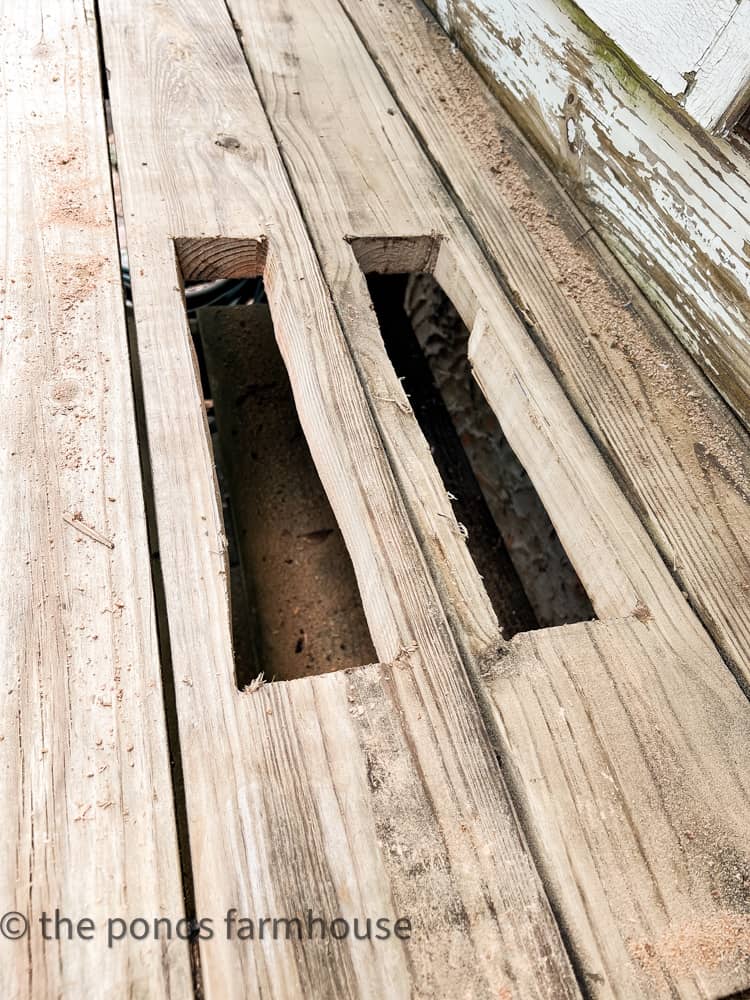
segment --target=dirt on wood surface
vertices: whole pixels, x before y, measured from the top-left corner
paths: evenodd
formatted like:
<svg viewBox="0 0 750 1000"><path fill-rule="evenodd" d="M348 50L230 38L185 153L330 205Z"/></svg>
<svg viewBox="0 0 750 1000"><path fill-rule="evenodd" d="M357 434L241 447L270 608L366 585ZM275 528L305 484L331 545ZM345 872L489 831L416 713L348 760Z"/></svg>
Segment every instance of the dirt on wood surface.
<svg viewBox="0 0 750 1000"><path fill-rule="evenodd" d="M697 968L710 972L737 967L738 976L747 968L750 951L750 915L726 911L703 919L696 917L676 925L652 941L630 941L627 946L631 954L651 980L661 991L668 988L669 980L690 976ZM736 996L747 996L743 993Z"/></svg>
<svg viewBox="0 0 750 1000"><path fill-rule="evenodd" d="M216 417L220 468L230 497L237 553L241 567L231 568L233 626L238 683L243 687L262 671L265 680L287 680L377 662L361 603L351 560L315 468L294 405L287 374L274 337L268 306L255 305L201 310L199 317L202 343Z"/></svg>

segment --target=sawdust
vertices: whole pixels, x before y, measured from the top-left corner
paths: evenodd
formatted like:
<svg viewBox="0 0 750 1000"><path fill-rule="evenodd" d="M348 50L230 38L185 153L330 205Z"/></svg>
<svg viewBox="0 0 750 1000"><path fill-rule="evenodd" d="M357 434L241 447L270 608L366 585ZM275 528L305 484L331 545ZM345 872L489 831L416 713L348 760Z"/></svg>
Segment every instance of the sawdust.
<svg viewBox="0 0 750 1000"><path fill-rule="evenodd" d="M91 256L86 258L72 261L66 261L65 269L56 275L59 286L57 298L61 309L66 312L75 308L87 300L96 290L102 279L102 271L108 262L106 258L99 256Z"/></svg>
<svg viewBox="0 0 750 1000"><path fill-rule="evenodd" d="M619 285L606 271L597 250L587 241L590 228L549 193L550 178L539 179L542 169L524 145L510 119L488 91L481 78L437 24L409 3L379 6L377 16L402 57L402 66L413 65L426 94L434 99L434 120L457 135L468 147L477 166L492 183L509 208L533 238L553 278L580 314L580 347L588 353L593 378L621 409L624 388L647 437L650 423L657 422L668 431L667 441L683 466L694 466L697 459L704 476L692 476L692 484L707 504L715 500L709 473L716 470L746 497L750 497L750 478L742 438L700 373L686 359L680 346L664 331L656 332L660 324L625 279ZM532 327L539 328L535 318L524 302L517 303Z"/></svg>
<svg viewBox="0 0 750 1000"><path fill-rule="evenodd" d="M650 610L644 603L639 601L636 605L632 613L634 618L643 623L645 623L653 619Z"/></svg>
<svg viewBox="0 0 750 1000"><path fill-rule="evenodd" d="M673 979L693 975L699 970L715 971L728 970L750 962L750 915L725 911L702 918L697 918L676 924L653 941L635 940L628 941L628 950L644 971L654 980L659 981L666 975Z"/></svg>
<svg viewBox="0 0 750 1000"><path fill-rule="evenodd" d="M91 179L86 176L83 160L79 159L77 147L51 147L42 156L43 168L43 185L42 190L45 206L45 221L46 225L75 226L83 229L109 227L114 223L107 204L96 192L91 192Z"/></svg>

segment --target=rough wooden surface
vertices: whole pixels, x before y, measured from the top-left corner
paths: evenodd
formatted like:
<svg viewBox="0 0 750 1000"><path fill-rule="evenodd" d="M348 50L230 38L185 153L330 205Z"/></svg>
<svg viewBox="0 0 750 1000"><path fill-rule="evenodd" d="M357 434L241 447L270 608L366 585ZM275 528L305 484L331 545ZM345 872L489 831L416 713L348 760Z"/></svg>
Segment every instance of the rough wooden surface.
<svg viewBox="0 0 750 1000"><path fill-rule="evenodd" d="M573 940L585 989L591 997L718 998L740 995L750 982L750 921L748 891L748 717L746 700L739 690L720 682L712 656L690 642L665 642L652 621L632 620L590 623L543 630L515 638L487 670L486 683L498 719L499 749L508 770L517 773L518 802L553 900Z"/></svg>
<svg viewBox="0 0 750 1000"><path fill-rule="evenodd" d="M323 908L330 918L410 906L422 933L382 950L349 940L324 951L318 944L213 940L200 948L203 979L208 997L263 995L408 995L429 992L431 982L485 997L506 989L527 997L576 996L577 990L559 935L520 832L431 575L427 569L330 297L226 10L220 2L169 2L136 10L108 0L101 5L104 44L121 176L158 526L174 670L197 906L204 913L235 907L249 915ZM249 260L265 258L264 277L275 328L311 452L349 548L377 654L396 665L391 683L373 686L372 703L359 703L342 675L242 695L233 683L222 523L213 480L213 468L185 318L173 237L190 239L177 245L184 272L212 277L237 266L232 237Z"/></svg>
<svg viewBox="0 0 750 1000"><path fill-rule="evenodd" d="M509 325L503 315L496 319L479 308L474 319L468 354L475 376L514 449L532 479L600 619L654 615L668 615L670 627L678 628L693 617L624 497L617 488L605 464L537 350L526 337L508 335ZM449 272L456 266L452 259L444 265ZM436 274L442 273L440 260Z"/></svg>
<svg viewBox="0 0 750 1000"><path fill-rule="evenodd" d="M750 181L746 151L698 130L689 118L648 91L569 0L510 0L499 5L489 0L431 0L442 23L481 70L521 127L564 178L569 191L580 200L598 230L720 391L748 425L750 421L750 351L746 321L750 272L746 246Z"/></svg>
<svg viewBox="0 0 750 1000"><path fill-rule="evenodd" d="M556 182L523 143L511 121L429 15L409 2L392 2L384 6L345 1L347 11L430 157L450 186L467 222L501 273L518 310L524 316L567 393L614 469L668 565L727 659L750 691L750 535L748 531L748 499L750 495L750 454L746 433L648 306Z"/></svg>
<svg viewBox="0 0 750 1000"><path fill-rule="evenodd" d="M196 911L216 932L192 951L206 1000L262 996L551 998L596 997L726 997L750 986L748 704L651 542L519 318L538 309L565 359L586 324L574 307L568 320L547 262L491 196L486 212L499 212L515 255L529 262L497 280L475 238L467 197L456 207L398 106L367 51L364 13L354 29L337 0L233 0L234 26L222 0L169 0L134 9L118 0L101 0L99 15L115 130L137 324L132 339L138 391L143 393L155 511L154 560L164 587L171 661L164 664L177 711ZM80 919L180 917L183 909L141 485L99 82L95 18L75 0L52 9L5 11L2 22L9 40L1 176L7 207L0 274L3 296L2 550L9 568L0 587L0 672L7 691L0 721L2 904L36 921L44 908ZM379 664L239 693L234 680L225 540L211 451L183 299L183 280L262 274L303 429L352 558ZM501 639L498 625L370 310L363 270L432 270L472 331L469 353L476 375L536 484L602 621ZM45 941L34 923L26 941L0 941L0 989L8 997L189 996L194 990L184 941ZM667 456L653 479L630 472L626 459L639 424L622 418L642 376L639 367L616 372L630 396L598 395L596 368L568 381L592 424L617 415L606 445L651 518L696 486L696 468L674 460L666 409L653 405L655 454ZM408 941L303 940L258 936L260 918L308 918L409 919ZM716 541L687 532L691 587L710 577L721 547L746 537L746 511L717 521ZM720 513L742 496L740 472L702 437L695 454ZM726 647L742 649L740 601L713 628ZM224 914L255 920L256 939L226 938ZM703 394L700 414L716 427L720 410ZM725 607L718 584L701 610ZM465 152L449 143L439 148L465 166Z"/></svg>
<svg viewBox="0 0 750 1000"><path fill-rule="evenodd" d="M667 746L690 746L704 765L690 776L697 803L705 800L717 837L738 846L737 831L750 820L747 786L735 769L727 777L721 749L732 750L739 768L746 752L728 736L717 752L716 729L700 717L700 699L680 682L680 665L687 657L726 710L729 727L750 725L750 707L672 578L505 296L424 156L352 26L338 17L335 0L316 0L301 11L286 0L269 5L249 0L233 0L232 7L258 85L341 316L365 315L365 302L357 299L356 275L339 244L342 231L356 236L359 256L366 247L368 265L398 271L399 238L420 231L433 234L440 247L430 258L436 277L473 333L468 353L489 399L528 470L600 617L626 620L622 627L601 623L603 636L612 628L617 639L604 655L614 673L621 658L632 656L639 678L630 690L643 710L633 704L628 750L633 779L627 788L612 792L618 806L604 819L586 811L560 828L558 841L544 836L565 786L558 775L540 790L532 750L520 752L521 741L501 734L530 725L523 697L506 700L491 681L485 689L499 738L498 748L519 801L540 800L543 804L524 813L541 868L554 867L560 852L573 852L554 882L555 902L587 987L597 996L709 996L709 979L719 989L747 986L748 941L742 936L731 959L717 961L694 948L683 956L681 972L666 972L666 984L642 977L637 949L627 947L631 939L655 949L692 902L703 921L700 932L719 925L731 908L728 896L712 896L711 877L687 884L672 873L681 866L723 865L719 848L711 855L688 839L647 837L655 794L665 797L683 773L679 755L667 753L650 785L641 778L654 766L648 744L658 724ZM581 713L604 746L623 740L605 697L590 697L580 680ZM567 734L567 751L584 773L598 769L600 748L584 726L576 723ZM478 664L493 672L494 666L546 633L537 633L486 649ZM632 892L637 901L630 909L620 903L619 855L643 859L633 871ZM564 661L587 663L585 633L561 631ZM713 788L722 780L735 815L725 819L721 808L713 809ZM341 50L347 53L346 72L333 76L321 72ZM747 871L746 852L722 870L728 880ZM651 623L641 651L630 638L643 622ZM607 947L592 937L591 923L607 927ZM410 420L405 397L393 395L406 423ZM671 673L662 680L657 665L666 657ZM528 729L528 747L535 746L536 721ZM354 333L348 333L356 357L362 351ZM736 911L740 930L746 920L743 908ZM381 356L378 377L388 378ZM450 586L437 578L441 594ZM376 358L376 341L367 346Z"/></svg>
<svg viewBox="0 0 750 1000"><path fill-rule="evenodd" d="M516 648L535 650L539 669L530 674L549 720L545 728L530 719L525 691L506 700L504 688L489 683L503 758L520 778L519 797L553 895L591 993L596 996L723 997L750 986L750 918L746 886L750 861L740 832L750 819L747 773L750 708L693 613L689 609L563 393L528 338L514 335L512 327L479 308L474 315L468 354L476 376L516 452L527 469L600 617L614 619L589 629L546 630L520 638ZM512 732L520 717L533 733L550 732L557 711L566 746L551 736L558 774L543 768L547 793L539 794L537 762L547 756L540 740L525 743ZM561 825L568 865L562 862L550 831L568 786L574 803ZM443 249L434 273L449 287L457 267ZM611 685L597 686L585 643L589 641ZM514 673L513 647L500 648L500 673ZM589 777L590 799L570 772L576 768ZM571 686L564 695L556 682L559 669ZM547 653L556 643L561 668L554 667ZM549 701L542 693L542 677L552 688ZM611 762L610 774L600 766L602 756Z"/></svg>
<svg viewBox="0 0 750 1000"><path fill-rule="evenodd" d="M122 295L99 79L96 26L80 1L34 5L2 4L4 82L0 114L0 188L3 193L0 247L0 323L2 335L0 461L2 575L0 579L0 801L0 910L21 912L31 924L24 940L0 939L0 994L4 997L188 996L192 989L185 941L123 940L107 948L107 918L166 917L175 922L184 915ZM50 924L46 941L38 920L57 911L76 922L88 917L91 940L55 938Z"/></svg>

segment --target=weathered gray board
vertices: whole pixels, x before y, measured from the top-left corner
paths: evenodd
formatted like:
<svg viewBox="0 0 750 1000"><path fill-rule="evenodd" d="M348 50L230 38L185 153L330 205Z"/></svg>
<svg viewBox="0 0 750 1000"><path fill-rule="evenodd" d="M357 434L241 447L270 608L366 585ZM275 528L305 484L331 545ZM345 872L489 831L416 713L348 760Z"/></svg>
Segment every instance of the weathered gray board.
<svg viewBox="0 0 750 1000"><path fill-rule="evenodd" d="M358 267L380 271L431 269L472 331L468 358L514 449L526 466L600 618L607 621L519 636L511 644L480 647L481 638L454 610L452 624L482 677L476 679L502 758L587 990L597 997L716 997L750 985L750 921L744 894L734 892L734 880L746 878L749 863L742 830L748 815L750 706L672 579L506 298L411 132L351 23L341 18L336 0L313 0L300 9L290 0L232 0L231 6L259 90L289 171L353 356L365 374L364 388L396 468L406 455L419 472L400 484L422 536L443 605L450 606L456 568L439 556L416 482L436 479L431 457L416 447L415 418L386 356ZM348 54L340 72L330 72L341 52ZM682 792L685 771L694 799ZM425 246L414 236L431 232ZM415 444L404 450L405 431Z"/></svg>
<svg viewBox="0 0 750 1000"><path fill-rule="evenodd" d="M605 35L569 0L427 0L446 29L481 70L519 124L553 165L619 258L735 410L750 424L750 337L747 330L750 301L750 151L746 144L717 138L703 131L668 97L651 91Z"/></svg>
<svg viewBox="0 0 750 1000"><path fill-rule="evenodd" d="M176 923L184 914L124 310L99 71L96 23L79 0L20 3L0 3L3 44L3 85L0 95L0 187L4 197L0 223L0 554L0 803L0 913L19 914L3 920L0 938L0 997L9 998L186 997L192 988L186 941L134 940L128 933L111 948L107 946L107 920L166 918ZM86 936L54 931L54 911L75 922L86 919Z"/></svg>
<svg viewBox="0 0 750 1000"><path fill-rule="evenodd" d="M747 986L748 706L542 360L338 4L237 3L259 85L299 192L301 214L223 3L182 0L138 8L107 0L100 10L121 170L138 327L133 344L142 374L180 736L198 914L215 920L217 936L199 946L206 1000L257 995L571 997L580 995L549 902L551 895L587 992L601 996L718 997ZM2 179L8 204L3 264L2 457L4 583L0 595L5 695L0 745L4 791L2 902L33 918L57 903L71 916L180 916L183 911L135 428L96 53L96 23L88 7L73 1L46 9L12 8ZM262 272L306 435L350 549L380 663L325 677L241 692L234 686L223 529L180 281ZM472 330L469 356L482 385L534 479L601 618L612 620L530 634L505 645L425 445L370 317L361 269L432 269ZM1 990L8 997L188 996L193 992L183 940L57 941L2 941ZM225 940L222 914L289 915L311 906L332 914L410 915L414 940L371 945ZM527 832L521 832L496 759L499 751Z"/></svg>
<svg viewBox="0 0 750 1000"><path fill-rule="evenodd" d="M129 250L159 541L173 661L196 900L199 913L220 915L233 906L247 916L306 914L308 907L329 916L408 916L415 922L411 941L240 940L219 935L200 946L203 981L209 1000L263 996L405 997L438 993L494 998L503 988L529 998L576 997L578 990L554 919L518 824L438 592L416 536L330 295L227 11L221 0L173 0L144 8L102 0L101 17ZM385 664L240 693L234 681L224 536L206 424L187 325L180 280L261 273L303 429L352 558L376 652ZM482 586L466 554L457 549L457 564L478 594ZM498 631L481 600L475 614L489 635ZM450 506L443 492L442 503L450 526ZM345 64L336 52L329 66Z"/></svg>

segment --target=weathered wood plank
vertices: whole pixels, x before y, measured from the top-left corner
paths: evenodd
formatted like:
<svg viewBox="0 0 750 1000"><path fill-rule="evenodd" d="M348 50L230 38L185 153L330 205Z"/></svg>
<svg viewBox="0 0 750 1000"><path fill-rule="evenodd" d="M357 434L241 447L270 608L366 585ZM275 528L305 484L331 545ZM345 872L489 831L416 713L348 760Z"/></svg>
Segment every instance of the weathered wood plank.
<svg viewBox="0 0 750 1000"><path fill-rule="evenodd" d="M580 422L540 355L528 339L508 335L502 316L496 326L481 309L477 311L469 343L469 358L475 377L505 432L511 446L530 475L600 619L627 617L632 615L670 617L670 625L677 627L674 614L684 617L688 606L677 598L675 586L629 505L615 486L610 473L592 441L581 430ZM438 270L456 268L452 259L446 264L438 263Z"/></svg>
<svg viewBox="0 0 750 1000"><path fill-rule="evenodd" d="M656 986L639 973L637 952L627 950L631 938L648 948L655 935L671 929L693 895L707 926L726 917L727 897L712 897L707 880L693 884L672 876L674 871L701 864L704 848L687 840L640 836L651 820L654 794L664 795L681 777L680 755L667 754L650 786L640 779L651 767L649 742L658 723L669 746L690 746L704 764L690 775L695 802L704 802L718 836L728 838L750 820L750 797L743 777L724 773L726 759L715 750L715 729L701 718L695 691L683 691L678 664L690 656L705 689L715 691L729 727L750 725L750 707L662 562L561 389L551 375L424 156L351 25L338 17L335 0L312 0L302 11L288 0L261 5L258 0L233 0L232 6L252 68L355 356L363 349L350 317L365 312L352 266L340 246L342 232L356 235L359 256L377 269L398 269L399 238L420 231L442 236L433 273L473 332L469 355L517 453L521 455L599 615L627 621L597 626L616 640L605 654L610 672L631 653L641 664L639 697L644 709L633 717L628 748L634 761L632 781L616 798L610 826L597 815L566 816L551 844L544 834L565 802L566 784L553 780L538 791L534 752L539 724L529 719L522 696L507 700L491 681L486 689L504 763L520 800L541 803L525 811L527 828L545 873L566 850L573 853L554 879L555 900L589 990L596 996L706 996L706 976L719 988L748 985L745 939L738 944L743 961L707 970L705 957L695 952L683 956L684 970ZM613 722L606 697L586 695L587 633L563 631L565 658L581 662L580 715L606 745L624 743L618 719ZM584 773L598 766L599 747L578 723L567 736L566 750ZM619 853L643 858L632 874L633 906L620 904ZM532 642L546 642L545 633L532 633L511 644L485 649L484 665L503 661ZM389 378L374 341L368 342L371 368L364 383ZM734 814L724 821L724 807L714 810L713 788L720 779ZM635 649L631 638L643 621L651 622L643 651ZM526 733L521 753L508 734L516 725ZM324 73L346 51L346 73ZM670 677L662 682L658 664L670 656ZM599 920L609 943L590 930ZM540 749L547 748L546 732L538 738ZM438 578L441 594L449 590Z"/></svg>
<svg viewBox="0 0 750 1000"><path fill-rule="evenodd" d="M547 723L532 719L524 688L508 697L504 686L488 682L503 755L522 778L524 807L535 843L556 843L550 830L564 813L565 858L553 848L541 863L594 995L723 997L750 986L750 901L745 888L750 862L741 833L750 819L747 773L750 717L746 697L729 678L716 651L679 595L665 568L649 558L649 542L566 399L528 339L522 341L478 311L472 331L468 353L480 384L530 475L584 582L603 592L602 576L641 596L628 620L582 630L548 630L521 637L517 649L534 651L539 669L529 674ZM513 731L520 715L531 732L549 734L558 771L554 776L546 740L518 739ZM500 673L516 671L513 648L501 648ZM536 795L541 760L546 793ZM581 790L581 774L587 777L591 798ZM612 683L597 685L603 670ZM558 719L566 742L556 737ZM638 632L638 623L648 623L647 633Z"/></svg>
<svg viewBox="0 0 750 1000"><path fill-rule="evenodd" d="M106 920L167 917L174 923L184 914L120 272L100 86L96 28L82 1L33 4L3 3L0 13L4 43L3 87L0 102L0 183L4 206L0 227L0 309L2 333L0 464L2 574L0 578L0 802L0 909L21 912L30 924L25 940L0 940L0 995L10 998L191 995L192 987L186 942L127 937L108 948ZM47 925L46 940L39 920L57 910L75 922L88 917L90 941Z"/></svg>
<svg viewBox="0 0 750 1000"><path fill-rule="evenodd" d="M750 355L746 319L749 299L750 271L746 245L749 222L750 172L745 152L699 131L687 117L648 91L569 0L514 0L498 5L487 0L433 1L430 6L470 56L523 129L560 174L571 193L580 200L602 236L716 386L748 426L750 422Z"/></svg>
<svg viewBox="0 0 750 1000"><path fill-rule="evenodd" d="M747 529L750 465L747 436L619 267L559 186L520 139L517 129L429 15L408 2L371 5L345 1L346 8L429 155L448 182L473 232L499 268L512 296L577 409L618 475L661 553L727 659L750 691L750 582L750 547Z"/></svg>
<svg viewBox="0 0 750 1000"><path fill-rule="evenodd" d="M376 909L391 917L397 904L429 903L418 915L421 934L384 952L349 939L337 947L217 938L201 950L207 997L263 995L410 995L428 991L430 982L469 983L474 996L496 996L503 989L534 998L578 995L558 932L519 830L431 575L428 571L224 4L186 0L134 10L109 0L101 4L105 53L118 144L159 536L173 658L197 902L203 913L236 906L246 914L321 906L330 918ZM181 295L173 237L192 239L178 245L184 272L216 277L238 260L228 240L240 240L249 260L265 257L264 278L276 332L308 443L350 551L377 654L397 664L392 695L385 688L371 709L349 699L341 675L241 695L233 682L221 516ZM379 807L377 774L367 769L378 748L400 766L386 784L394 798ZM349 718L373 719L373 746L363 755L353 743ZM424 863L417 873L411 847L419 830ZM378 732L394 734L388 747L378 741ZM446 917L445 902L455 901L455 917Z"/></svg>
<svg viewBox="0 0 750 1000"><path fill-rule="evenodd" d="M455 754L456 737L437 705L426 700L420 673L403 659L394 664L380 664L285 684L268 685L238 703L247 737L242 781L238 783L236 807L240 809L243 840L233 845L238 859L246 854L252 895L242 901L250 913L304 916L310 906L316 915L346 917L409 917L412 927L408 948L392 938L363 948L363 942L341 942L334 961L329 945L279 941L244 943L244 950L254 957L257 988L272 995L294 996L314 983L315 995L369 997L425 995L495 998L500 990L509 995L570 996L572 984L557 977L557 960L539 926L527 920L528 886L537 882L532 867L518 868L511 879L504 874L510 806L499 806L489 786L485 805L478 809L462 797L456 771L467 762ZM468 938L475 952L475 964L464 962ZM487 882L487 863L497 866L496 881ZM459 797L449 806L445 799L455 791Z"/></svg>
<svg viewBox="0 0 750 1000"><path fill-rule="evenodd" d="M726 997L747 989L750 978L750 909L748 897L747 803L748 799L748 716L742 692L719 682L710 656L690 643L666 643L651 623L633 620L564 626L515 637L492 667L487 665L486 683L498 723L499 745L507 770L517 773L518 804L553 899L574 942L585 986L592 997Z"/></svg>

